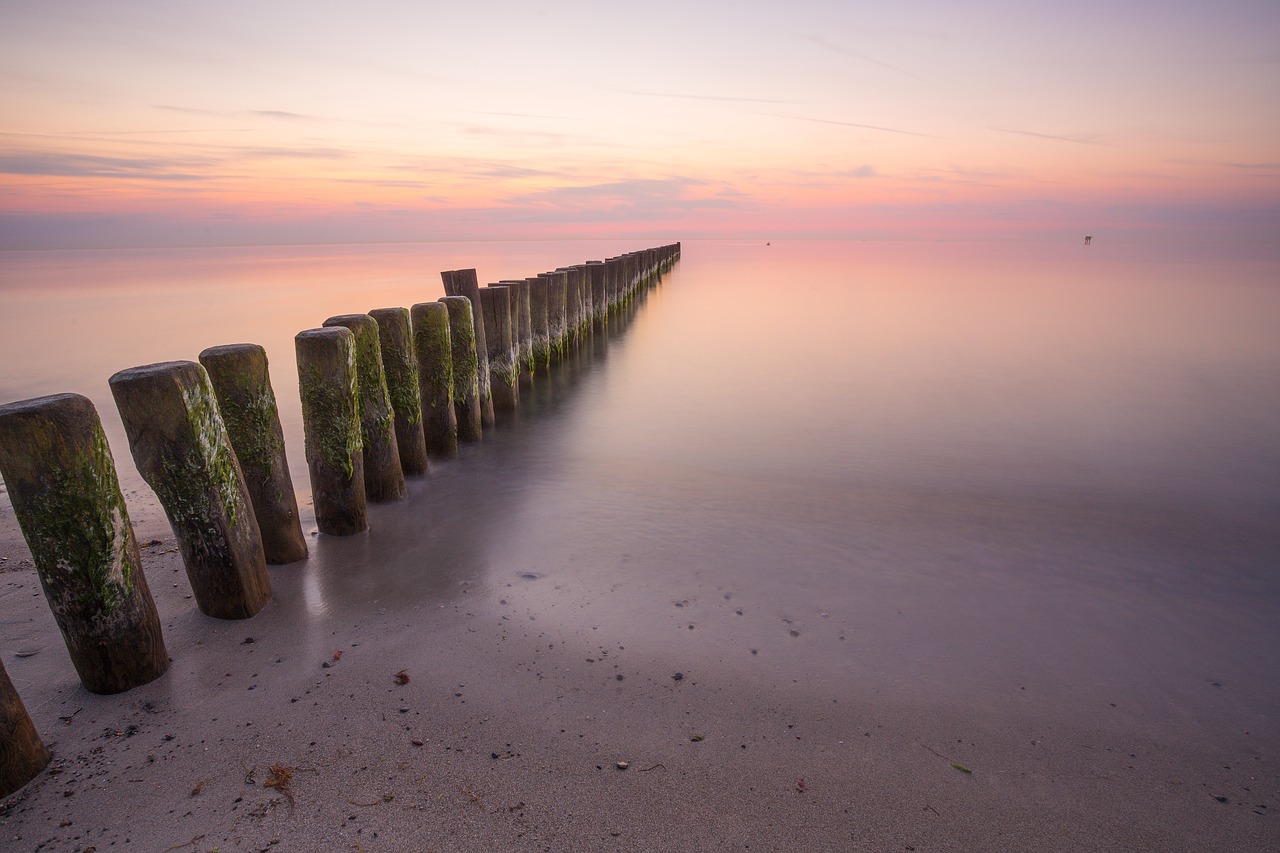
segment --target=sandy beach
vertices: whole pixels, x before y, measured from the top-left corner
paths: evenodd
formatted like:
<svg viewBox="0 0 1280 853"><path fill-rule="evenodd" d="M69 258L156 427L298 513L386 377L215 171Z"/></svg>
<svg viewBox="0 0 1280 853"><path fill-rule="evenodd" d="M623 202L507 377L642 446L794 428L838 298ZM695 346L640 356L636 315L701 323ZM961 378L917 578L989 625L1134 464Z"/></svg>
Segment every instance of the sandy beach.
<svg viewBox="0 0 1280 853"><path fill-rule="evenodd" d="M379 590L371 534L341 543L366 560L272 567L275 599L259 616L239 623L209 619L195 611L170 531L148 494L128 495L173 662L165 677L120 696L94 696L79 687L10 512L0 522L0 620L7 668L54 757L47 771L0 806L3 849L18 851L476 850L1268 850L1279 845L1275 728L1252 731L1156 724L1123 699L1057 711L1038 694L1051 671L975 702L945 683L928 688L872 678L814 679L806 661L842 653L856 638L828 614L780 621L758 595L725 591L691 577L678 597L635 595L518 561L491 565L484 583L437 574L417 596ZM364 575L372 595L317 609L311 584L345 583ZM1205 708L1181 708L1190 717L1232 700L1233 684L1205 684ZM399 509L437 509L420 481ZM737 627L752 621L765 625L764 640L747 648ZM436 492L460 488L463 459ZM625 601L626 619L600 618ZM372 518L391 524L392 508L379 507Z"/></svg>

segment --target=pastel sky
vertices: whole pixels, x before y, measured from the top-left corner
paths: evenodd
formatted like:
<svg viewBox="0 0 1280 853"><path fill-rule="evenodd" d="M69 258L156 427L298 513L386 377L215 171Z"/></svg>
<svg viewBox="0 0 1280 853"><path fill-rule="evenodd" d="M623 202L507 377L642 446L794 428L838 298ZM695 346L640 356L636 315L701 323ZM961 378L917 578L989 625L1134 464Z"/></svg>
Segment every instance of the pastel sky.
<svg viewBox="0 0 1280 853"><path fill-rule="evenodd" d="M1275 0L984 0L648 2L352 2L243 0L0 0L0 248L450 239L771 237L1052 238L1090 233L1121 239L1274 239L1280 235L1280 3Z"/></svg>

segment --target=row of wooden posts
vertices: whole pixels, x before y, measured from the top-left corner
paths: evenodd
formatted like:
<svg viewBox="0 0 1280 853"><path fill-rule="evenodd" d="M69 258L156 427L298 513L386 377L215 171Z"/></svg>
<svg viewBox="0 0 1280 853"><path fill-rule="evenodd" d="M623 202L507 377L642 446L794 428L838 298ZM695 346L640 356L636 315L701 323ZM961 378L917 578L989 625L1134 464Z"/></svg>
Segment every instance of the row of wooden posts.
<svg viewBox="0 0 1280 853"><path fill-rule="evenodd" d="M552 367L676 262L681 246L673 244L480 288L474 269L442 272L446 296L439 301L333 317L295 337L307 461L318 530L334 536L367 530L366 504L405 497L405 476L427 474L430 459L456 456L459 441L477 441L500 415L518 408L521 380ZM138 470L158 496L173 529L198 608L209 616L233 620L254 616L272 597L265 565L291 563L307 556L265 352L255 344L206 348L196 362L167 362L119 371L109 381ZM83 685L93 693L118 693L151 681L165 672L170 662L107 441L92 402L78 394L59 394L0 406L0 470L46 597ZM50 758L12 684L0 663L0 797L11 794L40 772Z"/></svg>

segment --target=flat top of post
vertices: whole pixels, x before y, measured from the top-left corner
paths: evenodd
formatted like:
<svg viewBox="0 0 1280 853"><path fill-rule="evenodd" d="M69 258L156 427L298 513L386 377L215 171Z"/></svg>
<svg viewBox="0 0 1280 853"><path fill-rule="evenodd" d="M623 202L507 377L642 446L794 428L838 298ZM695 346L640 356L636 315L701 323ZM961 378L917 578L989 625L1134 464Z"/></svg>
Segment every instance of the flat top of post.
<svg viewBox="0 0 1280 853"><path fill-rule="evenodd" d="M178 360L138 366L124 369L112 375L108 380L109 384L117 384L137 380L173 375L188 372L194 369L204 370L197 362Z"/></svg>
<svg viewBox="0 0 1280 853"><path fill-rule="evenodd" d="M295 335L295 341L301 340L333 338L354 337L353 333L349 329L344 326L331 326L327 327L305 330Z"/></svg>
<svg viewBox="0 0 1280 853"><path fill-rule="evenodd" d="M9 403L0 405L0 415L21 414L72 403L93 405L90 400L82 395L73 393L59 393Z"/></svg>
<svg viewBox="0 0 1280 853"><path fill-rule="evenodd" d="M264 348L261 345L248 343L219 345L207 348L199 354L200 360L209 357L216 358L220 356L226 356L265 352Z"/></svg>

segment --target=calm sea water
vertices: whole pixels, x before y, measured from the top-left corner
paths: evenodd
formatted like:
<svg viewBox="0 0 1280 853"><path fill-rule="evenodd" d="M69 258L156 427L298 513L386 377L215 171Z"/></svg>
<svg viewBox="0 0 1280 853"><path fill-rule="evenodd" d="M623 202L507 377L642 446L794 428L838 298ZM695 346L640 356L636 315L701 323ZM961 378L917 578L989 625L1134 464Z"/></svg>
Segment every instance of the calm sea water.
<svg viewBox="0 0 1280 853"><path fill-rule="evenodd" d="M1280 705L1280 666L1271 654L1280 639L1280 255L1235 247L819 242L691 242L661 286L576 362L534 387L527 412L412 486L410 500L374 509L368 536L316 540L302 583L306 611L317 619L342 608L405 606L476 591L495 594L526 572L550 581L530 588L547 622L579 635L601 624L660 655L696 653L729 668L767 657L776 672L975 703L1030 685L1042 701L1085 705L1122 696L1131 712L1189 727L1221 714L1235 727L1261 723ZM483 283L648 246L627 241L75 252L0 253L0 403L67 390L96 401L132 503L152 500L135 473L105 380L117 369L196 355L206 346L251 341L267 347L306 529L312 528L291 337L331 315L435 299L442 294L438 270L476 266Z"/></svg>

